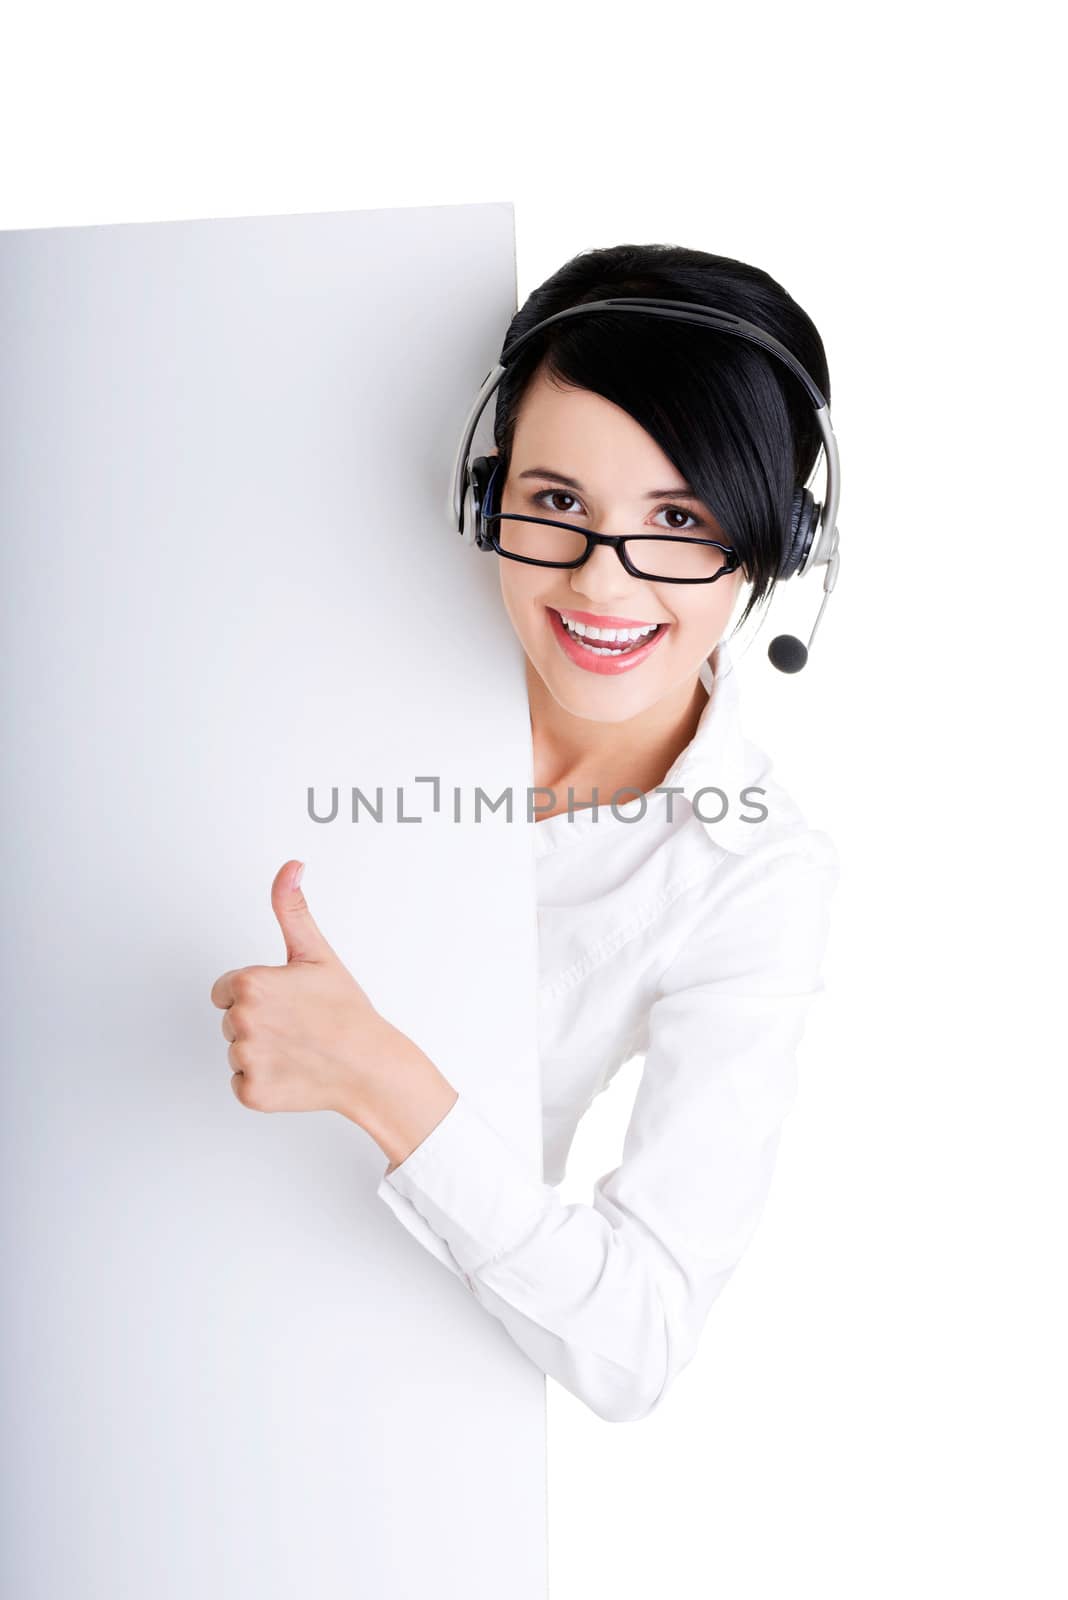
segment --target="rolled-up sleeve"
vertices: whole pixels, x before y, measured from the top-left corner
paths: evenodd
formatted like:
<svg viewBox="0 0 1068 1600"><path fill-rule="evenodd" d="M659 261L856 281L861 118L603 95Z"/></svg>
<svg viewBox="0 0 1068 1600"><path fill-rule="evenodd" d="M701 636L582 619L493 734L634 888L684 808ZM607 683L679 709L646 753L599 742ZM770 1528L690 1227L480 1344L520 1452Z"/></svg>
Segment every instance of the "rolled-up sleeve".
<svg viewBox="0 0 1068 1600"><path fill-rule="evenodd" d="M838 859L827 836L809 831L788 848L735 858L661 976L648 1015L648 1043L619 1165L595 1181L591 1204L568 1203L541 1181L464 1094L408 1159L383 1176L377 1192L418 1241L461 1279L531 1360L607 1421L629 1421L648 1416L695 1353L707 1315L753 1236L769 1191L781 1128L796 1096L796 1052L811 999L819 992Z"/></svg>

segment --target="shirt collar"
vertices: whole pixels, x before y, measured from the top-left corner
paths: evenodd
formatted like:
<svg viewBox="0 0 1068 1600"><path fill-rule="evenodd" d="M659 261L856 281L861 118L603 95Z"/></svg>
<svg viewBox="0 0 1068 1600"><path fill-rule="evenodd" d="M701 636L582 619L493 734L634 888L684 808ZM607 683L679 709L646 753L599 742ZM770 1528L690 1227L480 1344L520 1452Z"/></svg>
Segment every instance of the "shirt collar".
<svg viewBox="0 0 1068 1600"><path fill-rule="evenodd" d="M693 737L655 788L681 790L669 798L675 820L687 802L710 841L731 853L741 854L750 848L761 829L743 818L741 794L746 778L746 742L740 723L737 675L725 641L720 641L698 672L709 695ZM650 792L642 821L624 820L639 817L641 801L636 799L612 808L607 799L598 807L595 821L593 807L578 808L570 818L566 811L533 824L535 854L539 857L582 838L592 829L641 826L644 821L657 825L665 819L668 795ZM721 821L715 819L726 808Z"/></svg>

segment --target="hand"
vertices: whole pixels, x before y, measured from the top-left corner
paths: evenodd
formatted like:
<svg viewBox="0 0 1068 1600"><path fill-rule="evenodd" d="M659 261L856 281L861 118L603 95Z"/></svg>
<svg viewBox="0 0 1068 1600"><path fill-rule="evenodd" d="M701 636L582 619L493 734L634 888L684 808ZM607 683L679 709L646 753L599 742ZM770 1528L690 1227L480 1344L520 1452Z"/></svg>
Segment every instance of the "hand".
<svg viewBox="0 0 1068 1600"><path fill-rule="evenodd" d="M299 886L303 865L289 861L280 869L272 885L271 902L286 942L286 966L251 966L226 972L213 983L211 1002L223 1010L222 1033L230 1042L231 1088L244 1107L264 1111L304 1111L334 1109L358 1121L357 1111L374 1082L380 1082L395 1040L406 1039L379 1014L318 929Z"/></svg>

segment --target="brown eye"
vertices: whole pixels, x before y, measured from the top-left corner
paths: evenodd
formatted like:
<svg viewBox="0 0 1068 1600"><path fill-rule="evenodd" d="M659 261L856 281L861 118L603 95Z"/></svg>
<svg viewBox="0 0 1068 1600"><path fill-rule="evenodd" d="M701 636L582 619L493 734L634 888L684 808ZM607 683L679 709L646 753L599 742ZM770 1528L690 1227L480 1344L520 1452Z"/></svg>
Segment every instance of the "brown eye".
<svg viewBox="0 0 1068 1600"><path fill-rule="evenodd" d="M575 502L575 497L567 491L550 489L536 494L532 497L533 502L543 508L565 513L571 508L545 504L547 499L560 497Z"/></svg>
<svg viewBox="0 0 1068 1600"><path fill-rule="evenodd" d="M665 512L675 514L692 524L692 528L684 528L677 524L668 531L674 532L685 532L689 533L704 526L704 521L680 507L665 504L658 509L658 515Z"/></svg>

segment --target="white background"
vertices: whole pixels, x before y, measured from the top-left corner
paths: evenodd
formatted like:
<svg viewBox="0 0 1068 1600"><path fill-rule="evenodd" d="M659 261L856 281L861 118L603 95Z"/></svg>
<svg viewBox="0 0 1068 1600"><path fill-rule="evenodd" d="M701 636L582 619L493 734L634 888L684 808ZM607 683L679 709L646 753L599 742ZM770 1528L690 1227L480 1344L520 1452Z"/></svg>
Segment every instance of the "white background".
<svg viewBox="0 0 1068 1600"><path fill-rule="evenodd" d="M674 241L749 260L773 273L814 317L827 345L843 474L841 575L806 672L793 679L772 672L762 646L781 626L807 632L819 598L803 582L785 589L742 665L744 718L811 819L833 835L844 862L825 983L802 1048L801 1086L764 1223L667 1405L642 1424L611 1427L549 1385L551 1596L787 1597L1063 1595L1068 1575L1063 1544L1065 1393L1062 733L1064 270L1058 247L1057 79L1049 7L914 6L606 11L601 5L438 7L182 6L25 7L7 26L0 111L4 227L505 200L515 202L520 300L575 251L620 242ZM628 1069L580 1132L568 1181L577 1195L615 1161L636 1070Z"/></svg>

